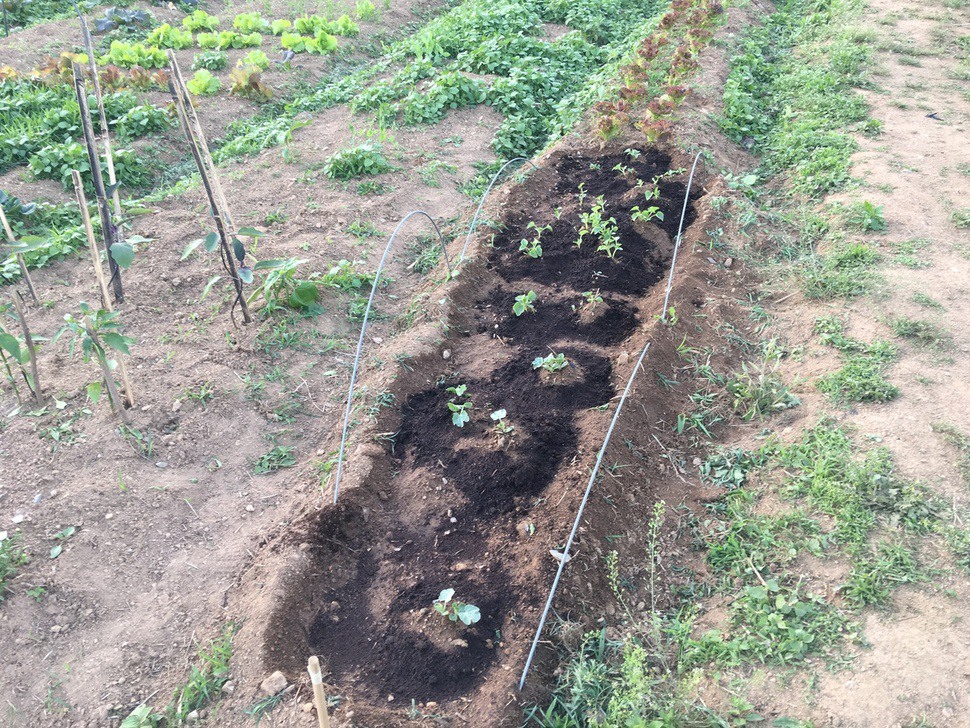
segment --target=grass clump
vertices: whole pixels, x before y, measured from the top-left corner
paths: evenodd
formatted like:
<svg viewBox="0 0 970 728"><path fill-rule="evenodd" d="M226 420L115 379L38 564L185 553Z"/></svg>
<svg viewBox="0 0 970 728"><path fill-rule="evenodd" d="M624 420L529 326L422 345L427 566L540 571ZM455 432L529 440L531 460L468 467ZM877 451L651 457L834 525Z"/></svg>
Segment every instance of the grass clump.
<svg viewBox="0 0 970 728"><path fill-rule="evenodd" d="M812 259L813 266L806 276L806 297L816 299L841 298L854 298L869 292L878 278L872 269L879 260L879 253L872 247L862 243L854 243L841 246L825 255L819 255Z"/></svg>
<svg viewBox="0 0 970 728"><path fill-rule="evenodd" d="M151 726L171 726L184 725L189 714L203 708L219 698L223 687L229 679L232 654L232 640L237 630L236 623L229 623L223 627L221 635L215 639L205 648L200 648L198 655L200 664L191 666L189 677L185 684L177 688L169 705L159 713L147 704L139 705L121 724L121 728L147 728Z"/></svg>
<svg viewBox="0 0 970 728"><path fill-rule="evenodd" d="M862 461L856 460L848 433L830 420L822 420L817 426L805 432L801 440L780 450L777 461L789 474L783 490L790 497L805 498L810 505L833 518L836 523L831 537L851 548L862 548L870 533L881 522L888 527L899 527L912 532L925 533L934 525L939 507L922 486L898 477L895 472L891 455L886 448L873 449Z"/></svg>
<svg viewBox="0 0 970 728"><path fill-rule="evenodd" d="M896 350L889 342L879 341L868 344L845 335L843 322L834 317L816 319L815 330L823 342L837 349L842 354L844 362L842 368L819 379L816 383L817 388L836 402L884 402L892 400L899 395L899 389L885 378L884 373L886 367L896 359Z"/></svg>
<svg viewBox="0 0 970 728"><path fill-rule="evenodd" d="M938 349L948 349L952 342L952 335L940 327L928 321L915 319L903 316L899 316L890 321L890 326L896 335L902 338L910 340L920 345Z"/></svg>
<svg viewBox="0 0 970 728"><path fill-rule="evenodd" d="M849 126L866 121L867 104L853 88L860 83L869 54L866 44L857 43L842 29L857 8L843 0L835 0L823 9L809 0L782 0L762 27L752 30L740 49L734 55L725 88L722 128L728 136L762 154L762 169L768 174L786 173L795 192L818 198L849 183L850 157L857 145L846 131Z"/></svg>
<svg viewBox="0 0 970 728"><path fill-rule="evenodd" d="M957 464L957 467L966 483L970 486L970 438L963 432L955 426L949 423L943 422L935 422L930 426L934 432L941 435L945 440L956 448L960 457Z"/></svg>
<svg viewBox="0 0 970 728"><path fill-rule="evenodd" d="M296 448L289 446L284 446L276 445L271 450L257 458L253 463L251 471L255 474L266 474L278 471L278 470L291 467L296 464L296 458L293 452Z"/></svg>
<svg viewBox="0 0 970 728"><path fill-rule="evenodd" d="M771 414L800 405L800 399L789 391L788 387L766 363L762 363L758 366L748 367L747 363L742 363L742 370L726 383L727 391L732 395L734 410L746 421L757 418L762 419Z"/></svg>
<svg viewBox="0 0 970 728"><path fill-rule="evenodd" d="M332 179L347 180L366 175L376 175L393 169L384 155L379 145L366 143L358 146L340 151L327 159L323 168L324 174Z"/></svg>
<svg viewBox="0 0 970 728"><path fill-rule="evenodd" d="M22 545L22 538L19 533L15 533L0 541L0 603L4 600L6 594L9 590L10 583L16 576L20 568L28 563L28 557Z"/></svg>
<svg viewBox="0 0 970 728"><path fill-rule="evenodd" d="M912 298L913 302L924 307L940 311L944 311L945 309L942 304L926 294L921 292L914 293Z"/></svg>
<svg viewBox="0 0 970 728"><path fill-rule="evenodd" d="M901 585L926 580L926 575L919 567L912 551L904 545L885 542L881 542L868 553L855 560L847 582L840 590L848 605L853 608L860 609L868 605L884 605L889 601L892 590Z"/></svg>

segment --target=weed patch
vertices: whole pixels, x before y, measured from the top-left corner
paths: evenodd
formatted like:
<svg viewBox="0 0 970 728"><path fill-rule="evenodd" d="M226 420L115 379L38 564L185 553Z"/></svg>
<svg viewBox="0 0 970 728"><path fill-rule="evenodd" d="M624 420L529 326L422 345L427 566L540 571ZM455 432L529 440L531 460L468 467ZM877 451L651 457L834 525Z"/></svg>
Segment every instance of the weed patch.
<svg viewBox="0 0 970 728"><path fill-rule="evenodd" d="M894 361L897 355L895 347L884 341L878 341L868 344L846 336L842 322L834 317L816 319L815 330L823 342L837 349L843 355L843 367L837 371L823 376L816 383L819 390L828 395L836 402L884 402L898 397L899 389L886 380L884 374L886 367Z"/></svg>

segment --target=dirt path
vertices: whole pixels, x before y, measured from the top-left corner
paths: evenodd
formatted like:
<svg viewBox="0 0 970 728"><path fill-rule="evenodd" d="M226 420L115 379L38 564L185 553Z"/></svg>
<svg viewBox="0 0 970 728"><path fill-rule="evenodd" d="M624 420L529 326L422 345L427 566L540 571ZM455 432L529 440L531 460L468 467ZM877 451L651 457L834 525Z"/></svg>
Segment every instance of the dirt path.
<svg viewBox="0 0 970 728"><path fill-rule="evenodd" d="M793 300L781 309L778 331L787 331L790 346L818 346L811 332L815 316L836 313L847 319L849 334L865 340L892 338L891 323L900 317L928 321L952 334L952 343L938 349L905 341L888 378L901 389L901 396L889 403L853 406L837 416L891 449L902 475L923 482L953 508L953 523L966 522L970 483L958 468L961 453L933 428L945 422L966 434L970 429L970 231L956 227L951 216L970 201L970 98L965 50L970 24L966 8L950 4L872 1L867 28L877 49L872 79L877 89L863 92L873 118L882 122L882 134L875 138L857 135L860 148L853 158L853 176L863 181L860 188L828 199L847 203L864 199L884 208L887 230L863 236L882 252L884 282L873 295L846 305L820 307ZM952 557L927 545L921 555L929 565L948 569L925 586L900 588L889 611L866 611L862 629L871 647L862 650L847 672L818 671L784 689L777 675L753 690L754 696L783 711L812 718L817 726L872 728L894 726L970 726L970 645L963 636L970 617L970 584L965 571L952 570Z"/></svg>

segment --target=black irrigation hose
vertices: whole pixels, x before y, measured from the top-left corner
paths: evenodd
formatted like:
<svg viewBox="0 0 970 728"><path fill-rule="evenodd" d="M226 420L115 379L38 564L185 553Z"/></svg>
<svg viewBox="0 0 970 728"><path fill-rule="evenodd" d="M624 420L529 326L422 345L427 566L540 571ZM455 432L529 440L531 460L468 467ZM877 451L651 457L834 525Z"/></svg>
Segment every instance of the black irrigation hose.
<svg viewBox="0 0 970 728"><path fill-rule="evenodd" d="M382 270L392 246L398 233L406 222L414 215L423 215L430 221L439 238L445 262L451 275L452 267L448 257L444 239L434 219L428 213L421 210L416 210L407 214L396 227L385 249L377 269L365 312L354 362L348 395L342 434L338 455L337 471L334 489L334 503L337 503L346 443L347 439L355 385L369 316L379 283Z"/></svg>
<svg viewBox="0 0 970 728"><path fill-rule="evenodd" d="M644 347L632 371L614 414L599 452L586 489L574 521L573 526L563 551L562 556L530 649L518 686L521 692L529 672L540 637L543 630L559 583L566 564L569 559L569 553L590 495L604 455L624 404L651 344L649 340ZM684 221L695 169L702 152L698 152L692 166L687 188L668 278L663 314L661 320L665 321L666 309L671 289L677 256L681 242Z"/></svg>

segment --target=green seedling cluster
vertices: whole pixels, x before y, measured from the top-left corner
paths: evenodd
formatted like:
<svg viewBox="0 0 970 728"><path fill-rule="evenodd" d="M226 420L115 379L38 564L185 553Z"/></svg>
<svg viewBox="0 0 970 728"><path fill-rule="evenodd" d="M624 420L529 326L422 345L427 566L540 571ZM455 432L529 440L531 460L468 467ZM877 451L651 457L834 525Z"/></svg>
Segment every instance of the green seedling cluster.
<svg viewBox="0 0 970 728"><path fill-rule="evenodd" d="M468 627L480 621L481 615L479 608L472 604L468 604L454 599L455 589L448 588L441 591L438 598L432 604L434 611L446 617L453 622L461 622Z"/></svg>

